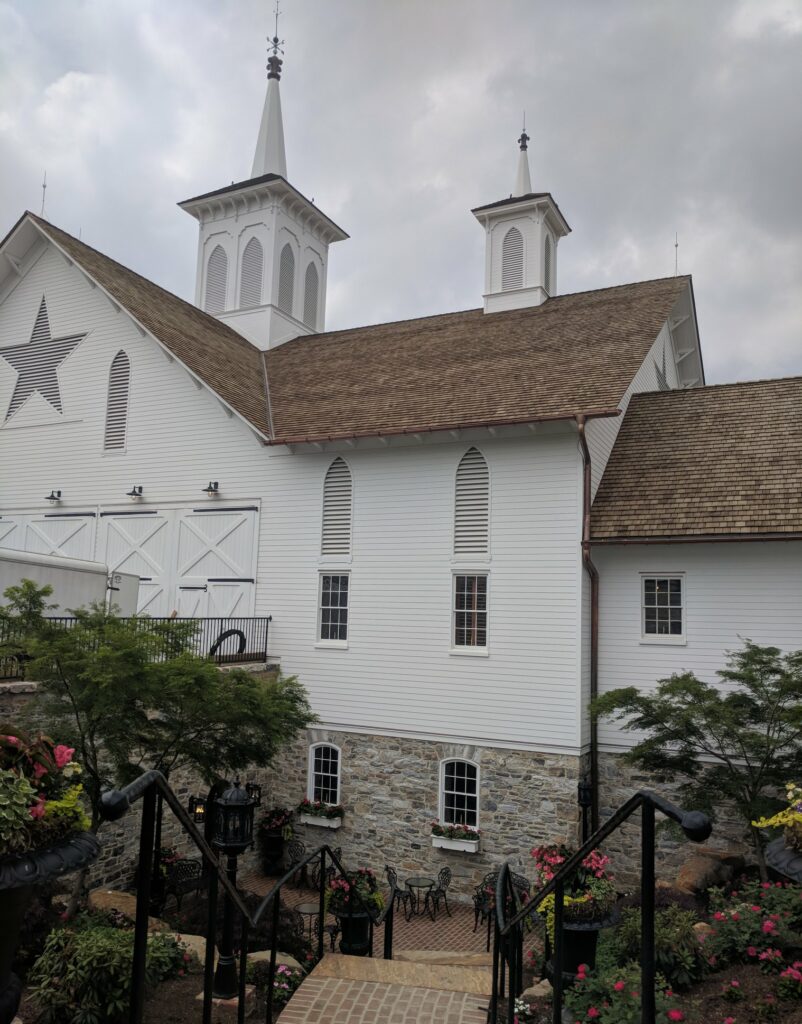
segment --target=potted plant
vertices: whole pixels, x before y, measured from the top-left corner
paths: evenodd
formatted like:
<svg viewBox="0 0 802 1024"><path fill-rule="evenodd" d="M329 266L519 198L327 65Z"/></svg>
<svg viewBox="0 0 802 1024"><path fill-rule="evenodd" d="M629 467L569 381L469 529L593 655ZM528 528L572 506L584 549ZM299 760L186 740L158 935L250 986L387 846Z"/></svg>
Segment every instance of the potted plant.
<svg viewBox="0 0 802 1024"><path fill-rule="evenodd" d="M80 767L73 759L74 750L41 735L32 736L6 726L0 726L0 922L0 1024L7 1024L14 1018L20 997L20 984L11 971L21 923L35 886L88 865L99 853L99 842L88 830L91 824L81 799Z"/></svg>
<svg viewBox="0 0 802 1024"><path fill-rule="evenodd" d="M432 846L447 849L471 853L475 853L479 850L481 833L479 829L463 824L442 824L437 821L431 821Z"/></svg>
<svg viewBox="0 0 802 1024"><path fill-rule="evenodd" d="M291 823L292 819L292 813L288 808L276 806L270 809L261 818L257 827L257 844L259 852L261 868L264 874L269 875L280 874L283 866L284 844L286 839L290 837L292 833Z"/></svg>
<svg viewBox="0 0 802 1024"><path fill-rule="evenodd" d="M341 932L340 950L343 954L365 956L370 952L370 919L383 909L384 899L378 888L378 884L374 872L368 868L361 867L356 872L345 875L336 875L330 880L326 893L326 911L337 917Z"/></svg>
<svg viewBox="0 0 802 1024"><path fill-rule="evenodd" d="M337 829L341 827L344 808L340 805L327 804L319 800L314 801L304 798L296 808L300 823L333 829Z"/></svg>
<svg viewBox="0 0 802 1024"><path fill-rule="evenodd" d="M582 963L591 969L595 966L596 950L599 930L614 923L613 913L617 899L617 893L607 869L609 858L598 850L593 850L584 859L572 878L566 882L563 909L563 974L569 982L575 978ZM530 852L535 862L536 884L540 889L554 878L560 866L572 856L574 851L562 843L534 847ZM553 973L552 953L554 942L554 895L549 895L539 904L538 912L546 915L546 959L549 963L549 971Z"/></svg>
<svg viewBox="0 0 802 1024"><path fill-rule="evenodd" d="M767 844L765 853L767 866L796 882L802 882L802 787L790 782L786 786L786 798L788 806L768 818L764 817L752 822L753 829L770 829L783 828L783 834Z"/></svg>

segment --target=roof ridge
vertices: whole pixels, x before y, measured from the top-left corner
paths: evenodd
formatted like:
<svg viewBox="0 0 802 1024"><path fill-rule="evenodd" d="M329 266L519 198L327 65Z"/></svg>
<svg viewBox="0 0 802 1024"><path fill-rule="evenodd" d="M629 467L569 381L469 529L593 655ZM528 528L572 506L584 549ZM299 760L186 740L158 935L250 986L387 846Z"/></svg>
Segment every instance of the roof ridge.
<svg viewBox="0 0 802 1024"><path fill-rule="evenodd" d="M802 383L802 373L793 375L770 378L758 378L753 380L722 382L687 388L676 388L665 391L654 391L638 392L632 395L632 399L655 398L659 397L675 396L681 394L688 395L730 388L752 387L759 385L775 385L781 383Z"/></svg>
<svg viewBox="0 0 802 1024"><path fill-rule="evenodd" d="M638 285L645 285L655 283L661 283L671 281L692 281L692 274L685 275L671 276L632 281L617 285L610 285L602 288L588 289L576 292L568 292L550 297L544 305L548 304L548 301L557 300L565 298L608 291L613 291Z"/></svg>

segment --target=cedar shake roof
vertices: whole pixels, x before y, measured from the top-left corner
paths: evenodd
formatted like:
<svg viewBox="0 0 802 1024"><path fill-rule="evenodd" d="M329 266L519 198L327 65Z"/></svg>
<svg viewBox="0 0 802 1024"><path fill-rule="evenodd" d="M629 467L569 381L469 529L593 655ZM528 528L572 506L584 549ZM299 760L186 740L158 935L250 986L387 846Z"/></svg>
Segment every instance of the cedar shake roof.
<svg viewBox="0 0 802 1024"><path fill-rule="evenodd" d="M690 285L690 278L682 276L551 298L540 306L487 314L480 309L297 338L269 351L266 356L273 427L273 443L288 443L566 418L580 414L615 410L669 315L679 294Z"/></svg>
<svg viewBox="0 0 802 1024"><path fill-rule="evenodd" d="M37 227L84 270L189 369L261 433L267 437L269 429L263 362L261 352L237 332L217 319L160 287L42 219L28 212L28 216Z"/></svg>
<svg viewBox="0 0 802 1024"><path fill-rule="evenodd" d="M636 395L632 398L594 502L592 513L592 540L757 535L802 535L802 377L797 377Z"/></svg>

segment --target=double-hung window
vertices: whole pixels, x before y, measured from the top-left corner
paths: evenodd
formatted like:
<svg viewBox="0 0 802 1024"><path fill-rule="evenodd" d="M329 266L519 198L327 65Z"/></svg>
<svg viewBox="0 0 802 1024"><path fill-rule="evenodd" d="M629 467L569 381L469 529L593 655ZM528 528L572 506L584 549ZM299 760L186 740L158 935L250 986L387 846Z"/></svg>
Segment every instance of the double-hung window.
<svg viewBox="0 0 802 1024"><path fill-rule="evenodd" d="M319 640L345 644L348 638L349 575L322 573L320 577L319 630Z"/></svg>
<svg viewBox="0 0 802 1024"><path fill-rule="evenodd" d="M471 762L462 760L451 760L442 762L441 771L441 820L443 824L461 824L476 828L478 824L478 767Z"/></svg>
<svg viewBox="0 0 802 1024"><path fill-rule="evenodd" d="M308 796L311 801L320 801L325 804L334 805L339 804L340 780L340 752L337 747L327 744L317 744L310 748L310 763Z"/></svg>
<svg viewBox="0 0 802 1024"><path fill-rule="evenodd" d="M487 574L454 574L453 626L453 644L455 648L476 648L483 649L487 647L487 610L488 578Z"/></svg>
<svg viewBox="0 0 802 1024"><path fill-rule="evenodd" d="M681 575L667 576L642 575L642 635L645 640L659 640L684 641L685 633L684 579Z"/></svg>

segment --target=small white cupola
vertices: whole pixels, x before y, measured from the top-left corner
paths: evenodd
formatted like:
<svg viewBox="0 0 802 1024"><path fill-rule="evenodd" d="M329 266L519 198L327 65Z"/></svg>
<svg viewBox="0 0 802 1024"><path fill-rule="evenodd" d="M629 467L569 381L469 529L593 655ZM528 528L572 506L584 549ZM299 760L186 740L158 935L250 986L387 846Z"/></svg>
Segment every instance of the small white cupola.
<svg viewBox="0 0 802 1024"><path fill-rule="evenodd" d="M529 139L525 127L519 139L519 152L515 189L508 198L476 208L472 212L486 232L484 312L488 313L538 305L557 292L557 249L559 240L571 231L550 193L532 191L527 146Z"/></svg>
<svg viewBox="0 0 802 1024"><path fill-rule="evenodd" d="M276 29L267 63L267 90L250 178L178 204L200 222L195 304L222 320L264 351L299 336L324 331L329 243L345 239L349 236L288 182L279 86L283 53Z"/></svg>

